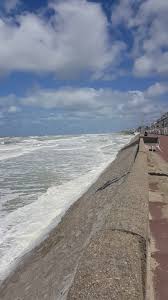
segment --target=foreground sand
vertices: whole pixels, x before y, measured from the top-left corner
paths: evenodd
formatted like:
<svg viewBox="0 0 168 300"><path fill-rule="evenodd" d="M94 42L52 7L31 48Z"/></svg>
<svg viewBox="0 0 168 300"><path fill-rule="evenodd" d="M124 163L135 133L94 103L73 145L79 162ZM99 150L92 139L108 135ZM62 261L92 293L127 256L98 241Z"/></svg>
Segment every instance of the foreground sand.
<svg viewBox="0 0 168 300"><path fill-rule="evenodd" d="M136 137L134 142L120 151L116 159L105 171L96 182L67 212L60 223L41 244L23 258L22 262L14 272L1 284L0 291L0 299L9 300L22 299L26 300L37 299L41 300L46 299L64 300L65 299L85 299L89 300L100 299L121 299L125 300L140 299L144 299L145 294L146 266L146 249L148 214L148 184L146 154L142 143L139 148L139 141Z"/></svg>

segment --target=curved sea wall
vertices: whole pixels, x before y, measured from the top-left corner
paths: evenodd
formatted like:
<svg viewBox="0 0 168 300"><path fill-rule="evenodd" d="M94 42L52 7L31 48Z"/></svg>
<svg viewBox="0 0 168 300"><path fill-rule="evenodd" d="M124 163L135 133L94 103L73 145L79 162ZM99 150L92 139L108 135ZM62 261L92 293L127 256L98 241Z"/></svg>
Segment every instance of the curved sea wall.
<svg viewBox="0 0 168 300"><path fill-rule="evenodd" d="M118 154L116 158L101 175L99 178L79 200L72 205L59 224L40 245L24 257L23 261L17 268L3 283L0 288L0 298L5 300L26 299L54 299L58 300L71 299L86 299L90 300L99 299L130 299L144 299L145 292L146 272L146 250L148 215L148 186L146 154L142 139L139 143L139 137L135 137L130 144L123 148Z"/></svg>
<svg viewBox="0 0 168 300"><path fill-rule="evenodd" d="M122 299L126 300L137 299L145 299L146 269L146 247L147 235L148 213L148 186L147 169L146 152L144 148L143 141L141 140L137 156L129 174L112 199L110 210L105 222L101 229L91 239L83 254L75 276L75 279L68 295L68 299Z"/></svg>

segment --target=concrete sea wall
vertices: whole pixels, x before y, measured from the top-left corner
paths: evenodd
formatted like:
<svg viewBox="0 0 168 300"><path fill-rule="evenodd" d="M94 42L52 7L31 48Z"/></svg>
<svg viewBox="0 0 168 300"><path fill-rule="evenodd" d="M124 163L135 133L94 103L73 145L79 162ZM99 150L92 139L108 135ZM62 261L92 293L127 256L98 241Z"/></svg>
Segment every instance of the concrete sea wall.
<svg viewBox="0 0 168 300"><path fill-rule="evenodd" d="M146 245L147 235L148 213L148 185L147 170L146 153L141 140L138 153L134 163L130 170L129 174L118 190L111 203L111 207L105 222L101 229L93 236L84 252L77 270L73 284L68 295L68 299L122 299L126 300L137 299L144 299L145 295L146 269Z"/></svg>
<svg viewBox="0 0 168 300"><path fill-rule="evenodd" d="M146 153L142 139L139 143L139 137L136 137L131 143L120 151L115 161L112 162L99 178L77 202L72 205L60 223L41 244L25 257L13 274L7 278L0 288L0 298L5 300L24 299L54 299L59 300L86 299L90 300L99 299L121 299L125 300L140 299L144 299L145 295L146 269L146 250L148 215L148 186Z"/></svg>

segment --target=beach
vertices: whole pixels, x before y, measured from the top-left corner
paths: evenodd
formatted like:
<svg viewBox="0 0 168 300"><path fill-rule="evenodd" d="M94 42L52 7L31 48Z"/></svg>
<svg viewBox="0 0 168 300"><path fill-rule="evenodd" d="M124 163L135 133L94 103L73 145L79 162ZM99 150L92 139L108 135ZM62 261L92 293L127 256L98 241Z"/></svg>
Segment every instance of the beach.
<svg viewBox="0 0 168 300"><path fill-rule="evenodd" d="M52 230L44 241L27 254L23 258L19 265L1 285L0 290L0 295L1 299L15 299L111 299L143 299L145 293L146 263L146 248L148 213L148 193L146 153L142 143L139 144L139 137L135 137L131 144L121 150L114 161L110 164L97 180L79 200L72 205L56 228Z"/></svg>
<svg viewBox="0 0 168 300"><path fill-rule="evenodd" d="M0 256L0 300L168 300L168 82L167 78L168 70L168 1L144 0L33 0L0 0L0 7Z"/></svg>
<svg viewBox="0 0 168 300"><path fill-rule="evenodd" d="M60 221L62 217L70 206L81 197L96 180L103 171L115 158L119 150L130 141L131 137L128 135L110 134L94 134L70 136L17 137L0 139L0 224L0 283L14 269L22 258L24 254L35 248Z"/></svg>

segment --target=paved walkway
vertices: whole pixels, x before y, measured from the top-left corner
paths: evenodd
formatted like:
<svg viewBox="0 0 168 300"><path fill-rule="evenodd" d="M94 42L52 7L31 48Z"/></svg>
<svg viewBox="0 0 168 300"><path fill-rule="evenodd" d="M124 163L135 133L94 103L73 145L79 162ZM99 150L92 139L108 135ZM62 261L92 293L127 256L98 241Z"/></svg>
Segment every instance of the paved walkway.
<svg viewBox="0 0 168 300"><path fill-rule="evenodd" d="M158 136L159 138L159 143L160 141L159 145L159 149L157 150L160 155L161 155L164 160L168 161L168 136L163 136L162 135Z"/></svg>
<svg viewBox="0 0 168 300"><path fill-rule="evenodd" d="M167 178L168 170L168 164L164 161L167 160L168 162L168 137L160 136L160 148L156 150L160 155L155 152L148 152L148 161L149 183L149 219L150 241L149 252L150 250L149 267L150 268L148 282L150 291L149 300L168 300L168 234L168 176Z"/></svg>

